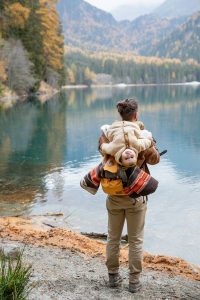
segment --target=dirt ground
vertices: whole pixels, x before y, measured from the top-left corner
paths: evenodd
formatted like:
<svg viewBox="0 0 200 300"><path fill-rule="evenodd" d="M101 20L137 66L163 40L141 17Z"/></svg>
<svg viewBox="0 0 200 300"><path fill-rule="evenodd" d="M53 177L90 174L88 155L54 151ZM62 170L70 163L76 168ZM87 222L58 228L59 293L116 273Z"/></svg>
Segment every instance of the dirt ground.
<svg viewBox="0 0 200 300"><path fill-rule="evenodd" d="M28 264L32 264L33 270L32 283L34 287L29 298L31 300L45 300L52 299L56 300L75 299L98 299L102 300L109 299L143 299L147 300L152 299L156 300L163 299L200 299L200 269L197 267L177 258L161 256L154 256L145 252L144 259L144 270L141 279L143 286L141 291L134 295L128 292L128 274L127 263L128 247L122 249L120 258L121 262L121 273L124 279L121 287L116 289L109 288L108 284L107 271L105 265L105 243L93 240L68 230L60 228L50 228L44 217L39 218L26 219L14 218L0 218L0 246L8 253L14 253L25 246L24 255L24 261Z"/></svg>

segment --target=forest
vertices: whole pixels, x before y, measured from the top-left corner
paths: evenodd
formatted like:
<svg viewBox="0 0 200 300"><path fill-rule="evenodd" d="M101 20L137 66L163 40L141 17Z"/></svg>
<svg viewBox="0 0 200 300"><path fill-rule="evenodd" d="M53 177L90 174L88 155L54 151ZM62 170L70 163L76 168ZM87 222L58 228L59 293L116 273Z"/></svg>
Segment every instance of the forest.
<svg viewBox="0 0 200 300"><path fill-rule="evenodd" d="M88 52L75 48L65 46L65 64L67 68L67 72L66 79L68 84L85 84L89 85L93 83L104 83L120 83L122 82L128 84L132 83L135 84L151 84L174 83L181 83L195 81L200 81L200 65L194 59L189 59L183 62L181 60L177 59L150 57L137 56L131 53L122 54L118 53L104 52Z"/></svg>
<svg viewBox="0 0 200 300"><path fill-rule="evenodd" d="M37 91L42 80L50 85L56 87L62 86L64 79L64 64L63 60L64 50L64 41L58 13L56 7L57 0L18 0L1 0L0 3L0 94L7 88L19 95L28 93L31 91Z"/></svg>
<svg viewBox="0 0 200 300"><path fill-rule="evenodd" d="M6 89L19 95L26 95L37 91L42 81L57 89L66 84L70 85L81 84L89 85L94 84L114 84L122 82L128 84L151 84L174 83L182 83L190 81L200 81L200 64L195 59L186 59L182 61L178 59L139 56L131 52L122 53L110 50L103 52L98 51L94 52L71 47L64 44L63 30L57 8L58 0L0 0L0 95L6 94Z"/></svg>

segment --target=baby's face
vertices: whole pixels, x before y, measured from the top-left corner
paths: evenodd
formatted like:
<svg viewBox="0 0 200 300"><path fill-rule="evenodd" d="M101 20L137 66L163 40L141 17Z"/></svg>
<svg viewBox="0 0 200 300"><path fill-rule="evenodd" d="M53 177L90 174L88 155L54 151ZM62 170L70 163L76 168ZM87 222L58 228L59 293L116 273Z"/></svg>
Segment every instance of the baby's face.
<svg viewBox="0 0 200 300"><path fill-rule="evenodd" d="M121 158L122 164L123 166L128 167L132 166L136 164L137 159L136 155L134 151L130 149L126 149L122 154Z"/></svg>

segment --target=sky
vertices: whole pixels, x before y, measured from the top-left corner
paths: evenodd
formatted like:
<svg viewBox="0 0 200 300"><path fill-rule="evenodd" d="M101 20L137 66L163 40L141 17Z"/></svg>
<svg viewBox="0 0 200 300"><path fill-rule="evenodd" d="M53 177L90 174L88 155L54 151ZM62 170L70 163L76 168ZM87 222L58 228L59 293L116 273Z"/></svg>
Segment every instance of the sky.
<svg viewBox="0 0 200 300"><path fill-rule="evenodd" d="M164 0L84 0L87 2L97 7L106 11L110 11L114 9L119 6L129 4L141 4L147 6L154 5L155 7L156 3L158 5L164 2Z"/></svg>

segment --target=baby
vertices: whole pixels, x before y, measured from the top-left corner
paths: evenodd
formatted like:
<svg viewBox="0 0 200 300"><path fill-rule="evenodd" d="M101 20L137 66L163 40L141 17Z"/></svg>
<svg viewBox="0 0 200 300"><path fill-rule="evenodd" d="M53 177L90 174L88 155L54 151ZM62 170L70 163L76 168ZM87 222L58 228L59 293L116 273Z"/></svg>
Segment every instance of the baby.
<svg viewBox="0 0 200 300"><path fill-rule="evenodd" d="M156 190L158 183L155 179L149 176L148 170L144 164L144 163L155 164L159 162L160 156L153 141L152 135L149 131L145 130L143 123L138 121L138 105L136 99L126 99L117 104L118 111L123 120L115 122L111 125L105 125L101 127L103 134L100 136L98 149L104 157L103 161L82 178L80 184L82 188L95 195L101 183L104 192L109 195L126 195L135 199L140 196L145 196L152 193Z"/></svg>
<svg viewBox="0 0 200 300"><path fill-rule="evenodd" d="M116 162L126 168L137 165L138 154L143 151L149 148L153 145L153 140L151 132L144 129L144 124L138 120L138 111L137 113L138 105L135 99L128 99L117 103L117 108L119 113L122 118L122 121L117 121L110 125L102 125L101 129L103 133L109 142L110 143L103 143L101 146L101 151L103 155L107 154L115 157Z"/></svg>

